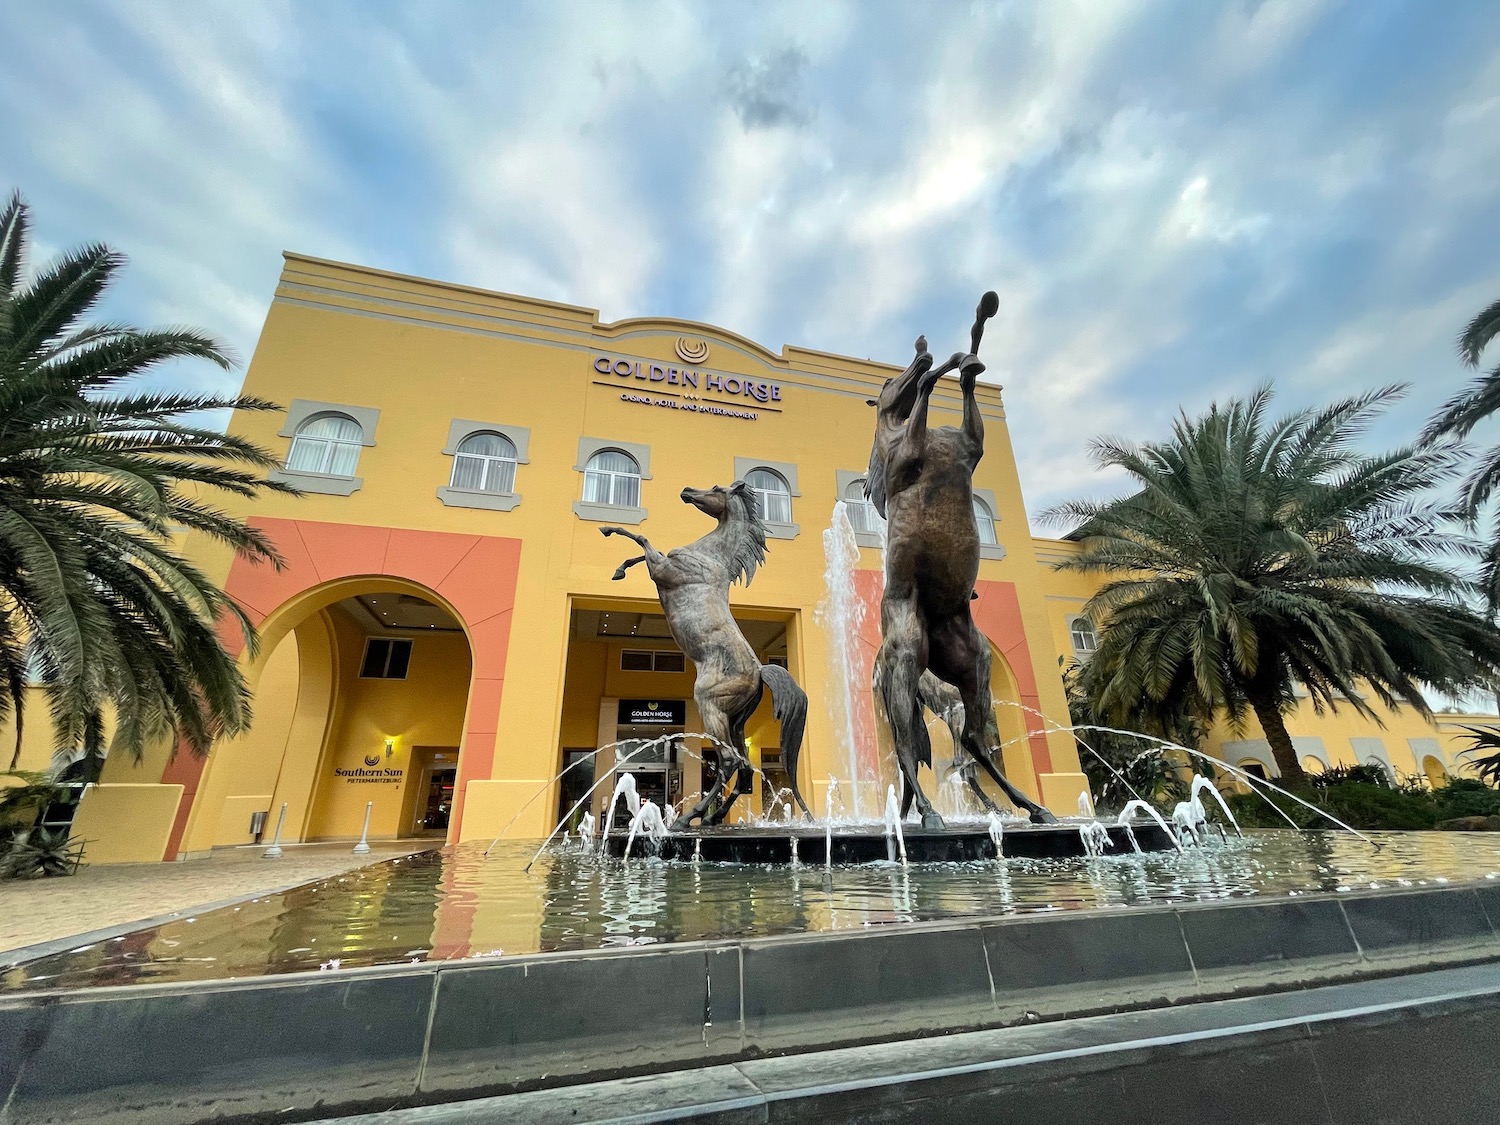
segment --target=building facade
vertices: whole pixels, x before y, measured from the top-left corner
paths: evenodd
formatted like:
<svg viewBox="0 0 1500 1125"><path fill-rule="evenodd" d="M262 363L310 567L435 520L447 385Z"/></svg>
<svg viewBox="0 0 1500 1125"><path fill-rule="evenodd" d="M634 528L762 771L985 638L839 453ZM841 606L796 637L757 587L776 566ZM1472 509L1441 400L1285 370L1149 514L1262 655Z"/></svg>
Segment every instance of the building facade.
<svg viewBox="0 0 1500 1125"><path fill-rule="evenodd" d="M78 826L94 861L174 858L268 838L284 805L283 841L358 837L369 809L371 837L430 836L451 841L542 838L566 815L601 805L615 748L629 749L642 793L679 802L701 787L714 756L680 733L696 730L691 666L670 640L645 566L612 578L635 546L600 529L623 525L665 550L703 536L713 524L678 498L681 489L745 480L756 490L769 526L769 557L751 585L732 589L733 610L764 663L785 663L812 700L798 779L811 806L822 810L830 777L877 767L881 743L868 693L881 581L878 522L861 495L874 418L869 402L898 367L786 346L779 354L725 330L663 318L601 323L595 311L288 254L243 390L285 409L234 415L230 430L285 455L277 475L304 494L264 496L242 513L277 544L283 566L255 565L190 540L188 550L247 610L261 633L258 652L241 654L256 706L254 729L200 759L161 747L140 765L114 760L80 807ZM976 518L984 544L973 615L993 646L993 689L1009 776L1059 812L1073 812L1086 785L1068 722L1059 666L1092 650L1092 626L1080 614L1092 580L1050 568L1073 545L1030 536L999 386L979 386L987 452L975 475ZM1398 772L1440 775L1457 767L1452 735L1415 715L1394 715L1384 729L1351 715L1298 716L1292 726L1310 762L1382 761ZM786 779L768 698L749 727L752 759L763 775L742 814L773 812ZM1275 772L1262 739L1216 731L1208 751ZM957 381L945 380L932 399L933 424L959 423ZM24 765L38 768L51 753L44 733L29 735ZM842 498L855 541L824 536ZM830 604L828 568L849 588L854 611ZM935 760L948 751L935 733Z"/></svg>

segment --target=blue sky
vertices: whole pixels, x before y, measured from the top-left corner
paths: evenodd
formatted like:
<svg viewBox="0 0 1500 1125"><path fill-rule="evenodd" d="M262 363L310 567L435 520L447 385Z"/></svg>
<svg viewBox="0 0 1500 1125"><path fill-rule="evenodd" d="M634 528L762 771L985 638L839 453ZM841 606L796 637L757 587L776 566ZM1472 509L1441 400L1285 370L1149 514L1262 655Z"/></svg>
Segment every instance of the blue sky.
<svg viewBox="0 0 1500 1125"><path fill-rule="evenodd" d="M1500 5L1485 0L997 3L422 3L159 0L150 3L0 0L0 185L20 186L32 204L39 251L102 238L133 260L108 313L146 323L189 322L219 334L248 360L286 249L598 307L606 320L657 313L718 323L778 349L785 342L903 363L920 331L941 351L963 339L979 291L996 288L1002 304L982 352L1003 385L1029 507L1112 489L1088 464L1086 440L1102 431L1142 440L1163 433L1170 415L1274 379L1288 408L1396 380L1414 387L1375 440L1403 442L1467 376L1453 357L1452 337L1500 288ZM166 372L165 380L233 390L239 379L200 367Z"/></svg>

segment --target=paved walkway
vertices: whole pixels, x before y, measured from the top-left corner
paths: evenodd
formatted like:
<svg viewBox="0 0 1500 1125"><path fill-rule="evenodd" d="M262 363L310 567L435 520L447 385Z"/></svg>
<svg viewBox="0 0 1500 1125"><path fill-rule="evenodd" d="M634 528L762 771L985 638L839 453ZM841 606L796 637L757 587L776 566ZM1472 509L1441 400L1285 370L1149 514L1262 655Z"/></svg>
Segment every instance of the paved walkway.
<svg viewBox="0 0 1500 1125"><path fill-rule="evenodd" d="M263 846L217 850L208 857L172 863L86 866L73 876L29 881L0 881L0 953L110 927L179 913L186 914L208 905L264 893L335 875L373 862L439 846L439 841L406 840L372 843L372 855L354 856L350 842L284 846L284 855L275 861L262 858Z"/></svg>

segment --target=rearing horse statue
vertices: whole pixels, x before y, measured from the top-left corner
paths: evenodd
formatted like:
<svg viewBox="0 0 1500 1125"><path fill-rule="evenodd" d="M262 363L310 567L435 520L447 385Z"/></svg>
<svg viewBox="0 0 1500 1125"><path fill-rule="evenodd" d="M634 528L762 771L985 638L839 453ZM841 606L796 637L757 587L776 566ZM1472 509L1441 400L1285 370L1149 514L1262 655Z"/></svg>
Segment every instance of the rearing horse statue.
<svg viewBox="0 0 1500 1125"><path fill-rule="evenodd" d="M918 766L932 761L919 690L924 670L957 688L963 707L962 748L1035 823L1053 822L1056 818L1010 783L995 760L985 732L994 728L990 686L990 645L973 622L970 606L978 574L979 540L973 513L972 473L983 455L984 427L975 395L976 378L985 368L976 355L985 322L998 310L998 296L988 291L977 309L969 353L957 353L936 369L923 337L918 337L916 357L902 374L886 382L877 401L876 431L866 481L866 494L887 522L886 571L881 613L882 641L873 678L891 728L904 783L905 807L915 798L925 828L942 828L943 821L917 783ZM957 368L963 399L962 427L928 427L929 398L941 377Z"/></svg>
<svg viewBox="0 0 1500 1125"><path fill-rule="evenodd" d="M727 488L682 489L681 499L718 521L718 526L697 541L662 554L644 538L618 526L601 528L603 536L621 535L637 543L645 553L623 562L611 577L621 581L630 567L645 562L658 594L673 639L697 668L694 698L706 731L714 740L722 759L718 782L680 823L686 825L699 818L706 825L720 824L739 795L749 792L754 781L745 745L745 726L769 686L775 718L781 723L782 758L796 803L810 820L812 816L798 788L797 764L806 722L807 696L783 667L762 664L732 616L728 595L730 584L741 579L747 586L767 554L765 529L749 486L740 480Z"/></svg>

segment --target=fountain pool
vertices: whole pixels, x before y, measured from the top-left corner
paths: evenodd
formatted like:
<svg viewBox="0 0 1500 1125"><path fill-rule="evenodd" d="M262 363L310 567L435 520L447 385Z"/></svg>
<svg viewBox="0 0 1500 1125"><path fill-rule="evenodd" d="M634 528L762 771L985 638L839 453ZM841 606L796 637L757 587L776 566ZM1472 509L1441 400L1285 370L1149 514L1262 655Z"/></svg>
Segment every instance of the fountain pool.
<svg viewBox="0 0 1500 1125"><path fill-rule="evenodd" d="M13 991L249 977L294 972L329 972L363 966L884 926L943 919L1345 891L1500 879L1500 838L1477 834L1374 833L1380 851L1346 834L1257 831L1168 854L1107 853L1099 858L856 865L756 865L606 859L574 843L546 850L528 873L535 842L503 842L485 859L483 844L469 844L380 863L338 877L165 923L0 969L0 990Z"/></svg>

